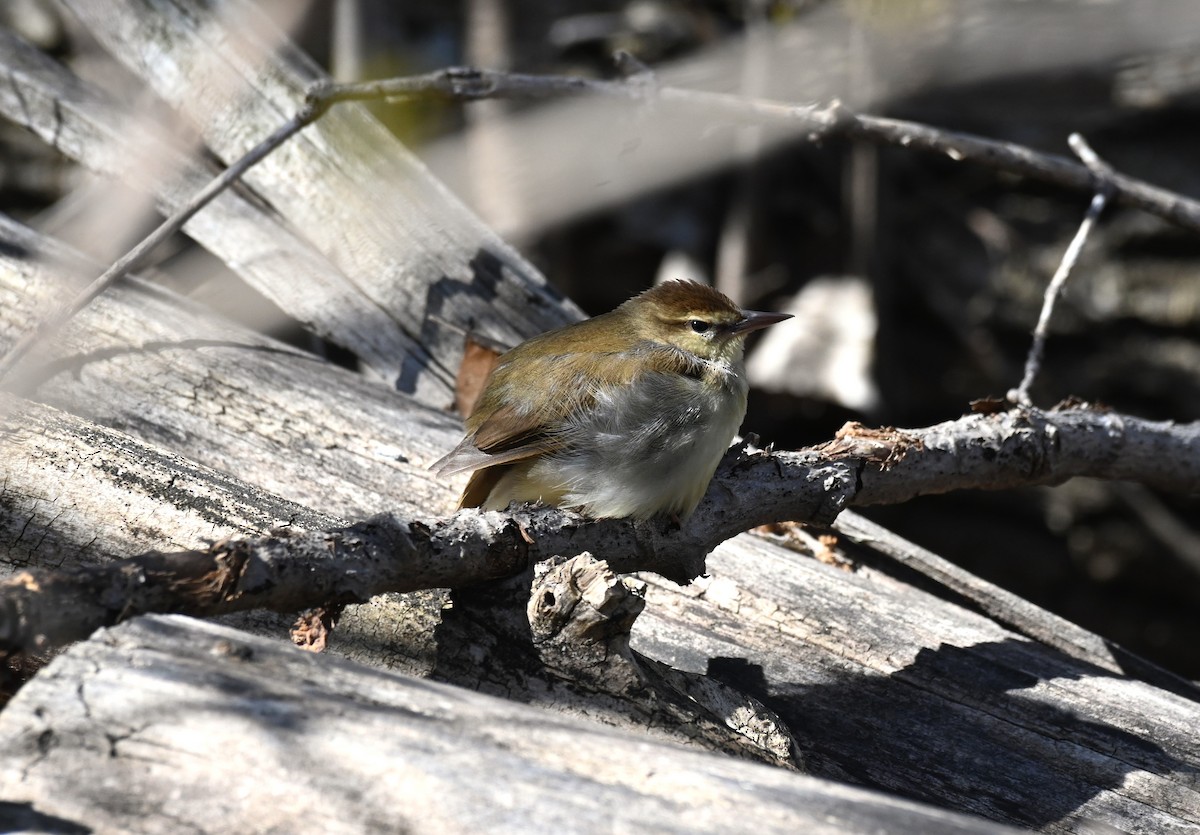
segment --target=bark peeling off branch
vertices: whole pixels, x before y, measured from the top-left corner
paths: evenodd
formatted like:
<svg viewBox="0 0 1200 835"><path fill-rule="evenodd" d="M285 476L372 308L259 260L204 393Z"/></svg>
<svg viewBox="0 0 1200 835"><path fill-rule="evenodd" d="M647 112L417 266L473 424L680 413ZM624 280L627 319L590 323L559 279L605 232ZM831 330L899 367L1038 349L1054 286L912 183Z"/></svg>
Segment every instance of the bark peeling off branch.
<svg viewBox="0 0 1200 835"><path fill-rule="evenodd" d="M510 576L525 567L528 548L516 522L500 514L470 514L454 518L453 523L431 527L420 522L396 523L385 517L337 531L222 542L205 551L145 555L102 566L90 566L62 572L20 572L0 585L0 647L42 649L80 639L101 626L117 623L139 613L154 612L214 615L254 608L293 611L321 603L364 602L376 593L462 585Z"/></svg>
<svg viewBox="0 0 1200 835"><path fill-rule="evenodd" d="M1077 476L1137 481L1169 491L1187 494L1200 491L1200 423L1181 424L1149 421L1087 406L1068 406L1053 411L1015 410L993 415L972 415L924 429L897 432L887 459L866 456L879 466L862 471L863 486L853 502L858 505L895 503L920 495L964 489L1001 489L1038 484L1058 484ZM864 438L869 446L874 431L844 430L823 452L863 457Z"/></svg>
<svg viewBox="0 0 1200 835"><path fill-rule="evenodd" d="M757 525L789 519L829 524L845 506L900 502L919 495L956 489L994 489L1061 482L1073 476L1134 479L1187 493L1200 489L1200 424L1174 426L1076 407L1054 412L1021 411L969 416L923 430L867 430L852 425L823 448L774 454L745 445L729 451L693 520L681 530L673 521L586 520L561 510L525 506L507 514L466 510L444 520L399 520L386 515L337 531L221 543L206 552L146 556L69 573L23 573L3 586L6 608L0 615L0 646L12 651L61 644L138 613L167 611L209 615L256 608L292 611L319 604L363 601L381 592L471 586L516 574L536 560L591 551L604 554L615 572L652 571L683 583L703 573L706 555L719 543Z"/></svg>

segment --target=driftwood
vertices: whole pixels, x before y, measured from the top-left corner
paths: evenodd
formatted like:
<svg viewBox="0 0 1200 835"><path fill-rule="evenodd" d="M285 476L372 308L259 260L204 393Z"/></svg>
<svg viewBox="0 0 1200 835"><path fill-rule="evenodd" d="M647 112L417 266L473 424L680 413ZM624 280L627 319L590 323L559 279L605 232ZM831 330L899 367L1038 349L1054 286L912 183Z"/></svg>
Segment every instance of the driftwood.
<svg viewBox="0 0 1200 835"><path fill-rule="evenodd" d="M1161 678L1176 694L1122 674L1155 675L1083 630L1064 629L1055 647L1024 637L1035 619L1049 641L1056 621L957 574L954 599L860 547L829 543L861 566L853 574L800 557L776 543L744 534L703 553L730 533L736 502L827 522L852 501L890 501L938 489L1054 482L1078 473L1153 479L1177 489L1196 489L1196 431L1080 409L976 415L926 432L853 428L823 451L734 454L693 530L607 522L581 526L561 513L466 514L435 524L452 506L453 490L423 469L456 441L458 422L428 405L444 406L467 326L507 341L575 315L378 131L361 110L350 110L265 162L248 181L321 257L347 275L402 282L403 290L364 290L430 352L413 376L397 375L416 400L229 324L172 295L134 280L97 300L39 359L25 395L42 403L7 400L0 530L16 588L31 592L29 579L125 578L152 591L183 579L216 613L251 601L280 608L361 600L380 588L457 587L360 605L359 650L339 644L355 634L353 612L334 628L330 648L546 707L533 713L485 704L474 695L408 681L402 697L374 695L387 676L170 620L139 620L65 652L0 713L0 733L11 742L2 774L6 807L43 826L131 829L137 795L152 800L146 828L248 829L252 805L277 823L388 829L420 819L432 827L529 827L531 811L552 808L536 827L610 828L614 810L634 809L639 827L663 808L626 791L649 783L658 746L617 743L615 734L565 723L556 710L779 765L773 773L715 758L670 765L671 826L822 831L804 815L815 808L831 830L992 831L954 818L783 773L795 768L1046 831L1082 831L1093 821L1131 831L1182 831L1200 826L1198 704L1188 683ZM210 11L182 2L76 4L92 29L193 119L226 161L274 127L317 73L289 47L257 72L240 48L263 35L252 25L235 38L201 39ZM0 332L8 344L56 296L61 251L13 227L0 254ZM396 558L397 544L440 537L447 547L419 583ZM145 555L143 569L109 560L172 548L221 563L225 574L181 576L172 557ZM235 760L246 775L271 766L282 782L229 786L230 752L286 751L287 758ZM105 607L100 623L130 615L128 588L110 582L78 608ZM209 93L231 68L255 89L230 105ZM624 581L612 571L656 567L685 578L703 566L708 574L683 587L651 574ZM395 152L418 182L411 193L389 187ZM352 545L380 532L363 553L391 578L378 586ZM464 803L398 809L391 799L465 797ZM489 751L554 752L540 767ZM184 793L201 799L200 811L182 813L165 801ZM54 564L86 567L53 578L26 569ZM431 726L425 717L426 696L453 718ZM184 787L178 752L205 772ZM282 676L267 686L255 659L270 659ZM724 793L734 779L756 788L752 800ZM848 538L869 542L876 533L841 520ZM4 597L10 624L27 602L15 593ZM813 806L773 780L821 795ZM739 489L755 480L776 490L774 498ZM668 563L644 557L685 542ZM510 552L485 538L487 526L502 532ZM391 516L354 527L341 522L384 512ZM281 560L255 562L255 549L275 549ZM228 534L257 538L204 549ZM936 563L902 543L908 562ZM475 761L487 775L446 769ZM351 714L350 693L372 694ZM309 564L288 548L309 544ZM533 570L530 558L558 557Z"/></svg>
<svg viewBox="0 0 1200 835"><path fill-rule="evenodd" d="M174 617L143 619L101 634L61 656L11 703L0 718L0 778L7 814L32 830L60 832L262 831L385 832L584 832L588 831L842 833L890 831L921 833L1001 833L1005 827L839 784L689 751L450 687L310 656L237 632Z"/></svg>

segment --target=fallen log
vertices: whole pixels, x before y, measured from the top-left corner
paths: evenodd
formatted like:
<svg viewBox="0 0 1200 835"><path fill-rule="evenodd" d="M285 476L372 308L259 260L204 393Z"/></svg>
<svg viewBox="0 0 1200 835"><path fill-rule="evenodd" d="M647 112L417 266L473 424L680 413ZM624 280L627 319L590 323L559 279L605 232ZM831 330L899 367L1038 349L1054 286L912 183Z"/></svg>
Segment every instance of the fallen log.
<svg viewBox="0 0 1200 835"><path fill-rule="evenodd" d="M214 833L255 831L554 832L669 832L866 833L882 831L922 833L998 833L1012 831L993 823L794 773L699 753L451 687L313 656L238 632L178 617L143 618L98 634L59 657L0 714L0 790L9 813L44 831L151 832L188 830Z"/></svg>

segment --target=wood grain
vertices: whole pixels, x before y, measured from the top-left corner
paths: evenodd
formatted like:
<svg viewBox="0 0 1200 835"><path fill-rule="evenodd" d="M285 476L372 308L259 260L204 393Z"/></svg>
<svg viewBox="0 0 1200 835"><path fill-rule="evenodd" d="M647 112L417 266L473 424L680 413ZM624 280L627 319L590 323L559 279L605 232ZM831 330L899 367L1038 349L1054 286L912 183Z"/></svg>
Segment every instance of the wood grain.
<svg viewBox="0 0 1200 835"><path fill-rule="evenodd" d="M38 815L101 832L255 831L390 832L659 832L866 833L871 832L996 833L1010 831L988 822L777 769L695 752L450 687L317 657L240 633L178 617L155 617L103 632L58 658L0 714L0 791L9 803L29 804Z"/></svg>

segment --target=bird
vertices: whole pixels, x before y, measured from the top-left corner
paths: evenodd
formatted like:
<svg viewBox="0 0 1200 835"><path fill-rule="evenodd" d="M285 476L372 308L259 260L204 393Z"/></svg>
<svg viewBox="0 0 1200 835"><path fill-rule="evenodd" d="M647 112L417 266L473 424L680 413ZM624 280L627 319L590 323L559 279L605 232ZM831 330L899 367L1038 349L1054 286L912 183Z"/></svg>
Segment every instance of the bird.
<svg viewBox="0 0 1200 835"><path fill-rule="evenodd" d="M472 471L458 507L501 511L513 503L539 503L577 511L588 517L647 520L661 513L684 523L697 506L745 416L749 388L743 360L747 334L792 317L788 314L743 310L721 292L703 284L675 279L650 288L606 313L533 337L501 355L466 423L466 436L454 449L430 467L442 476Z"/></svg>

